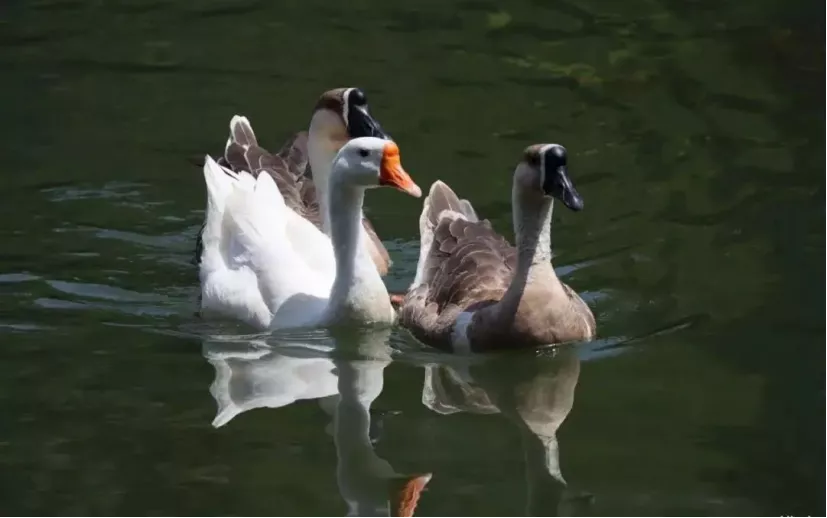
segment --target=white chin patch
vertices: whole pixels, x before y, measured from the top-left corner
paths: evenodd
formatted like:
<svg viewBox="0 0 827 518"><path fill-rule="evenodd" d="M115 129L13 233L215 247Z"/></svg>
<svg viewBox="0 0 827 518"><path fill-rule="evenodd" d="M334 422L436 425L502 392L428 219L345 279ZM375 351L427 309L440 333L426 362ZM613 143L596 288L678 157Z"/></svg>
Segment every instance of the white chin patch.
<svg viewBox="0 0 827 518"><path fill-rule="evenodd" d="M344 91L343 95L342 112L342 117L346 127L350 126L349 125L349 116L348 118L349 110L349 96L353 88L349 88Z"/></svg>

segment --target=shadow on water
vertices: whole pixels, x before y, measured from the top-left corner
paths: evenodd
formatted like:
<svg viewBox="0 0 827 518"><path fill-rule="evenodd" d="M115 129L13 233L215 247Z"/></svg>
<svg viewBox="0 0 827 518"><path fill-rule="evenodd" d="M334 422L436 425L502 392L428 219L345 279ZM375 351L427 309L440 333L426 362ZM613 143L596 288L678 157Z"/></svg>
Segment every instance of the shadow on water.
<svg viewBox="0 0 827 518"><path fill-rule="evenodd" d="M245 412L261 408L279 409L304 400L313 400L330 418L324 431L333 437L336 455L335 472L340 494L351 516L412 516L421 497L428 510L426 486L439 487L438 492L453 492L439 480L439 462L420 466L417 474L400 474L374 450L386 438L381 425L384 416L371 407L383 391L385 370L393 358L425 371L422 399L423 406L442 416L459 413L503 415L519 433L525 475L524 508L511 511L532 516L587 514L592 495L569 492L560 465L557 431L571 410L580 369L577 346L551 348L515 355L494 355L490 357L458 357L437 353L428 356L407 354L391 348L391 329L346 331L280 334L276 337L212 336L203 341L203 354L216 371L209 390L218 405L213 427L233 426L231 421ZM478 443L478 457L486 459L486 444ZM407 446L416 449L423 446L415 444Z"/></svg>

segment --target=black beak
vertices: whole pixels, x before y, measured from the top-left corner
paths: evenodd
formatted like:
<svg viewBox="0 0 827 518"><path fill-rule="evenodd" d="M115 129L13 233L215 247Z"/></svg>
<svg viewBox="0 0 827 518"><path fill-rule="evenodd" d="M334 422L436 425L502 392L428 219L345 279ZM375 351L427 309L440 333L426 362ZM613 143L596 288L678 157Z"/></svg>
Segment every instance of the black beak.
<svg viewBox="0 0 827 518"><path fill-rule="evenodd" d="M375 137L389 140L393 139L384 131L379 123L371 116L366 107L360 106L350 106L348 116L348 128L351 138L368 137Z"/></svg>
<svg viewBox="0 0 827 518"><path fill-rule="evenodd" d="M562 201L566 207L574 211L578 211L582 210L584 206L584 202L582 198L575 188L569 177L565 166L559 166L553 171L548 172L545 177L543 188L546 193Z"/></svg>
<svg viewBox="0 0 827 518"><path fill-rule="evenodd" d="M565 191L562 199L563 203L570 209L574 211L581 211L584 207L584 202L582 198L573 186L572 186L570 190Z"/></svg>

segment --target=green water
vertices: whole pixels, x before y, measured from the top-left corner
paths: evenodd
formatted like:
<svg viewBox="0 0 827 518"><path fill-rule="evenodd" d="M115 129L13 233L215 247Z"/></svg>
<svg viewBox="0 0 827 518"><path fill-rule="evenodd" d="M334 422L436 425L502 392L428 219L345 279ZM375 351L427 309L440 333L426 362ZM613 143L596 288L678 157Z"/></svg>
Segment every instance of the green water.
<svg viewBox="0 0 827 518"><path fill-rule="evenodd" d="M2 514L344 515L348 498L382 504L366 464L389 466L397 473L434 473L416 511L419 516L524 514L663 515L824 514L824 207L823 2L672 0L509 2L476 0L398 2L248 1L9 1L0 6L0 313L0 498ZM509 237L511 170L526 144L553 141L568 146L571 176L586 203L583 213L555 212L553 242L558 274L586 298L597 316L599 340L571 349L499 356L473 364L426 350L399 329L388 335L245 337L240 326L207 324L196 317L197 281L189 260L205 201L202 175L186 159L222 149L231 115L247 113L264 145L278 146L288 134L306 126L317 95L330 87L364 87L375 115L399 143L406 168L422 186L444 179ZM366 210L396 262L388 286L398 291L411 281L418 252L418 201L392 192L370 192ZM422 403L425 372L431 382L473 378L448 390L454 413L443 414ZM339 386L373 399L369 428L359 405L340 403L340 438L331 422ZM546 469L542 444L527 422L555 437L562 484ZM229 400L252 407L215 429L212 419Z"/></svg>

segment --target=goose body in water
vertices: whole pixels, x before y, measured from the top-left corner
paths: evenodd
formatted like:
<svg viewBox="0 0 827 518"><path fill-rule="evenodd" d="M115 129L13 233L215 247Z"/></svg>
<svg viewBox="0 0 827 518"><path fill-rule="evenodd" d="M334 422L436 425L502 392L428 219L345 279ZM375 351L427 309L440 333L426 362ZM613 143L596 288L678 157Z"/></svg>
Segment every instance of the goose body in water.
<svg viewBox="0 0 827 518"><path fill-rule="evenodd" d="M268 174L237 173L221 166L208 156L205 161L204 172L208 194L208 204L203 235L203 250L200 268L202 315L216 314L240 320L260 330L353 323L393 323L396 317L383 282L368 252L362 225L362 206L366 188L391 186L418 198L422 192L402 167L398 147L392 141L371 137L349 140L335 155L330 173L329 204L325 209L331 222L331 234L329 238L308 220L289 208L273 177Z"/></svg>
<svg viewBox="0 0 827 518"><path fill-rule="evenodd" d="M513 217L516 246L510 244L493 230L489 221L479 219L470 202L461 199L445 184L439 181L432 185L420 218L421 250L415 278L400 306L400 322L425 343L446 350L460 352L480 352L592 339L595 333L595 320L592 312L576 292L558 279L551 264L550 232L553 198L558 198L570 210L581 211L583 202L568 176L566 149L558 144L543 144L528 147L514 173L512 193Z"/></svg>
<svg viewBox="0 0 827 518"><path fill-rule="evenodd" d="M235 115L230 122L230 133L223 155L216 163L235 173L248 172L256 179L262 172L271 175L283 197L285 206L307 220L324 233L330 235L330 222L325 217L329 180L333 158L345 143L354 138L365 137L390 138L370 113L365 93L360 88L337 88L323 93L314 108L309 130L297 133L274 154L260 146L250 121L245 116ZM386 275L391 263L388 253L368 219L362 214L362 231L366 238L362 241L381 276ZM203 252L203 227L197 237L194 263L200 264Z"/></svg>

